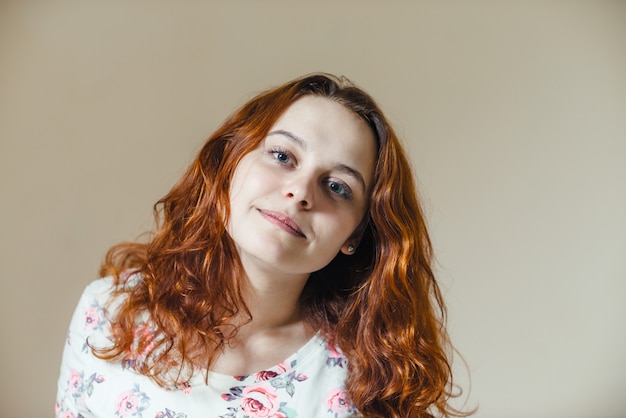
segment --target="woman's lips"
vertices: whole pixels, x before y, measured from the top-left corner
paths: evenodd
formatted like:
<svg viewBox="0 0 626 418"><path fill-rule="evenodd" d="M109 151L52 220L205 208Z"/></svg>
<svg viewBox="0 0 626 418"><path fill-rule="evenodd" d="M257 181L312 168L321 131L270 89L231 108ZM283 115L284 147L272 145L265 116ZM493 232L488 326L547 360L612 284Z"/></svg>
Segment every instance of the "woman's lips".
<svg viewBox="0 0 626 418"><path fill-rule="evenodd" d="M258 209L259 213L266 219L270 222L276 225L287 232L295 236L299 237L306 238L306 236L302 231L296 222L290 217L282 213L274 211L268 210Z"/></svg>

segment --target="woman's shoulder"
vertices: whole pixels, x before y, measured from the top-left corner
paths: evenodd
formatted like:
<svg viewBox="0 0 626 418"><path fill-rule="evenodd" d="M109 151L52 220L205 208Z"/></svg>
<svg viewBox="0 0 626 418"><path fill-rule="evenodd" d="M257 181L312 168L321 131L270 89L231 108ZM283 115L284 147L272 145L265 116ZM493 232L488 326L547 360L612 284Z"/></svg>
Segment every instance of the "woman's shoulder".
<svg viewBox="0 0 626 418"><path fill-rule="evenodd" d="M121 297L125 292L125 290L130 290L142 281L142 277L140 273L126 273L117 278L114 276L108 276L97 279L91 282L84 288L81 299L86 300L93 300L105 303L109 300L113 299L117 296Z"/></svg>
<svg viewBox="0 0 626 418"><path fill-rule="evenodd" d="M110 321L118 310L121 304L126 297L128 291L139 283L142 279L141 274L130 274L118 278L111 276L104 277L90 282L84 289L77 305L71 325L71 331L91 336L95 333L106 334L110 325Z"/></svg>

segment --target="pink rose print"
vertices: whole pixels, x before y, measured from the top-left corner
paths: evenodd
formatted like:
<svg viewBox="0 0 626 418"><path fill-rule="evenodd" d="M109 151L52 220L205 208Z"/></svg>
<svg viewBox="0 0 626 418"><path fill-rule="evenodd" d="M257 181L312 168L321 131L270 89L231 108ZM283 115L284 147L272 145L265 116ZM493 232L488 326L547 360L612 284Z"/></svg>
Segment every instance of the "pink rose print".
<svg viewBox="0 0 626 418"><path fill-rule="evenodd" d="M85 312L85 324L86 328L90 329L94 329L97 328L100 323L100 321L101 317L99 312L98 309L92 307Z"/></svg>
<svg viewBox="0 0 626 418"><path fill-rule="evenodd" d="M146 366L146 355L153 350L155 346L155 338L153 333L149 327L144 323L142 323L137 325L133 332L133 336L134 340L132 348L126 351L125 356L126 356L122 361L122 367L125 369L134 369L138 371L144 370ZM177 364L172 364L173 369Z"/></svg>
<svg viewBox="0 0 626 418"><path fill-rule="evenodd" d="M74 414L70 412L66 412L58 416L58 418L74 418Z"/></svg>
<svg viewBox="0 0 626 418"><path fill-rule="evenodd" d="M330 412L339 413L345 413L350 412L353 408L348 396L348 394L346 390L342 388L337 388L330 391L326 397L325 404Z"/></svg>
<svg viewBox="0 0 626 418"><path fill-rule="evenodd" d="M347 364L347 360L343 354L338 351L334 345L328 344L326 346L328 354L328 357L326 362L327 366L332 367L345 367Z"/></svg>
<svg viewBox="0 0 626 418"><path fill-rule="evenodd" d="M281 362L270 370L261 371L255 374L255 381L260 382L269 380L281 374L290 369L289 365L283 362Z"/></svg>
<svg viewBox="0 0 626 418"><path fill-rule="evenodd" d="M280 407L280 403L277 395L272 389L261 386L251 386L244 388L242 394L243 400L241 404L242 409L249 418L287 418L284 414L278 411Z"/></svg>
<svg viewBox="0 0 626 418"><path fill-rule="evenodd" d="M68 387L68 391L73 394L78 393L82 386L82 379L81 375L75 370L72 370L70 376L69 375Z"/></svg>
<svg viewBox="0 0 626 418"><path fill-rule="evenodd" d="M279 375L280 374L275 371L271 370L265 370L267 371L263 371L256 373L255 377L255 381L258 382L266 381L271 379Z"/></svg>
<svg viewBox="0 0 626 418"><path fill-rule="evenodd" d="M343 356L339 353L334 345L328 344L327 345L327 350L329 354L329 357L334 358L339 358Z"/></svg>
<svg viewBox="0 0 626 418"><path fill-rule="evenodd" d="M188 382L184 382L177 385L176 384L176 388L185 394L187 394L191 393L192 387Z"/></svg>
<svg viewBox="0 0 626 418"><path fill-rule="evenodd" d="M139 409L139 400L136 394L131 392L124 392L118 399L116 403L116 414L122 417L125 417L136 414Z"/></svg>
<svg viewBox="0 0 626 418"><path fill-rule="evenodd" d="M143 392L141 392L139 385L135 384L132 391L123 392L118 398L115 404L115 414L120 417L137 416L135 415L141 416L142 412L149 406L150 398Z"/></svg>
<svg viewBox="0 0 626 418"><path fill-rule="evenodd" d="M152 332L149 327L145 324L137 327L134 332L134 339L142 350L138 353L140 356L144 356L153 349L155 345L154 340L154 336Z"/></svg>

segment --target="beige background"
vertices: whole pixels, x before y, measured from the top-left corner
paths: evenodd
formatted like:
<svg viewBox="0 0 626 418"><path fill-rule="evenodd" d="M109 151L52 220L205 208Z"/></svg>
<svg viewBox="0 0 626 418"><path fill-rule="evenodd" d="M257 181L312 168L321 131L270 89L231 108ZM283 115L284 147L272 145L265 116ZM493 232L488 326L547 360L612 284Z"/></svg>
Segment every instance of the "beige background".
<svg viewBox="0 0 626 418"><path fill-rule="evenodd" d="M625 417L626 285L626 1L611 1L301 2L164 2L30 1L0 2L0 298L1 352L0 417L52 417L58 367L67 324L81 290L95 275L106 248L121 240L132 239L151 225L151 205L173 184L206 137L238 105L258 91L304 73L321 70L347 75L377 98L405 140L414 164L437 252L439 275L449 304L451 336L469 364L473 383L468 403L480 405L479 417ZM467 387L467 372L457 363L459 382Z"/></svg>

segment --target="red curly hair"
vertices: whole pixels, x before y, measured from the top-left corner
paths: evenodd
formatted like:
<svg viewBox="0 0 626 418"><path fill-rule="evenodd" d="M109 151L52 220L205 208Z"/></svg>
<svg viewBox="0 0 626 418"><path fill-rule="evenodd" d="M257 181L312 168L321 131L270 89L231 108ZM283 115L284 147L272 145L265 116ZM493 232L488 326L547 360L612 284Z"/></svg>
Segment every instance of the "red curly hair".
<svg viewBox="0 0 626 418"><path fill-rule="evenodd" d="M372 98L345 79L325 74L313 74L259 94L231 115L207 141L180 181L154 207L157 229L149 243L123 243L110 249L101 269L101 275L115 275L118 286L114 297L124 296L112 319L114 341L112 347L93 349L96 355L106 360L134 361L135 368L163 386L187 382L197 366L209 368L219 351L237 331L223 332L236 315L249 315L240 290L240 281L244 273L233 243L226 231L224 220L229 218L229 187L234 171L242 157L257 147L283 112L300 97L307 95L322 96L342 104L368 123L375 135L378 149L374 180L368 209L359 231L362 237L357 253L349 257L339 253L328 266L311 274L300 299L307 321L341 348L349 360L349 376L346 386L352 401L364 417L430 417L433 412L445 417L462 415L448 404L452 386L449 342L445 328L445 306L431 267L432 249L408 160L395 133ZM137 318L148 312L155 327L155 338L148 342L137 338ZM143 277L135 286L123 286L128 269L140 272Z"/></svg>

